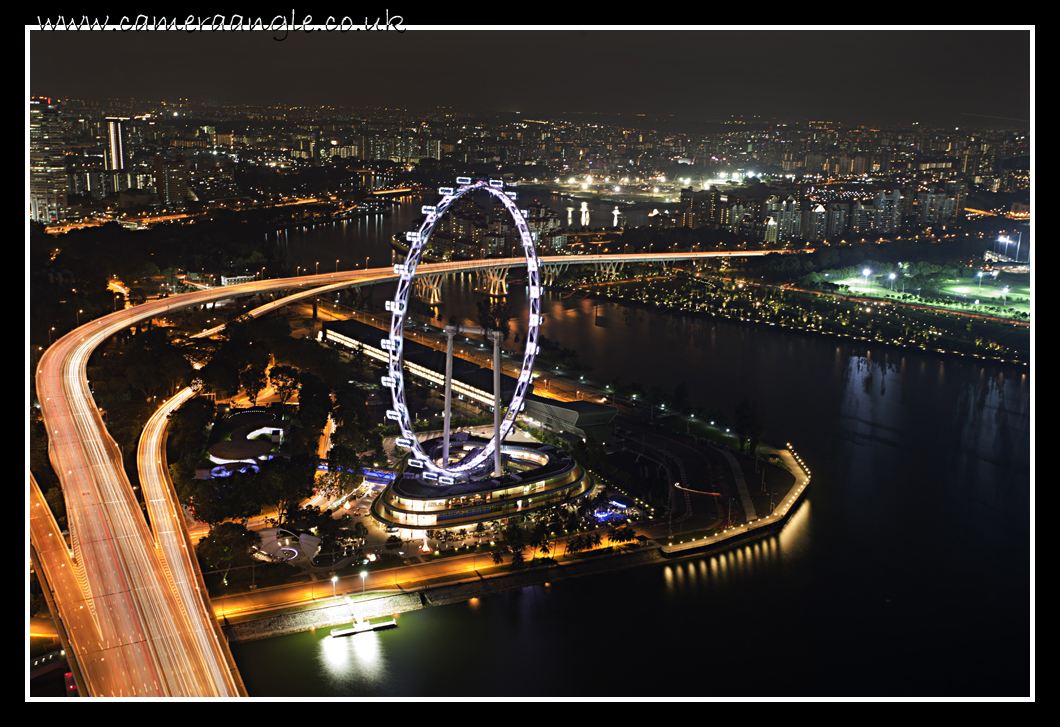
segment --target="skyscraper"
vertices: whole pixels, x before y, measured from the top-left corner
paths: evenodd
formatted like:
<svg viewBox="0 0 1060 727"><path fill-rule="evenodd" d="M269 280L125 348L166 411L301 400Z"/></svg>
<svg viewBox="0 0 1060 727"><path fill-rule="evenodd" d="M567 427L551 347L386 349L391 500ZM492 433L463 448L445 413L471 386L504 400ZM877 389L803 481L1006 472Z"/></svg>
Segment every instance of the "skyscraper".
<svg viewBox="0 0 1060 727"><path fill-rule="evenodd" d="M124 169L128 160L128 155L125 145L125 124L129 119L125 117L107 117L107 136L105 168L111 171Z"/></svg>
<svg viewBox="0 0 1060 727"><path fill-rule="evenodd" d="M53 104L51 99L46 97L30 97L30 205L31 219L45 223L58 222L65 218L67 183L65 165L63 132L58 104Z"/></svg>

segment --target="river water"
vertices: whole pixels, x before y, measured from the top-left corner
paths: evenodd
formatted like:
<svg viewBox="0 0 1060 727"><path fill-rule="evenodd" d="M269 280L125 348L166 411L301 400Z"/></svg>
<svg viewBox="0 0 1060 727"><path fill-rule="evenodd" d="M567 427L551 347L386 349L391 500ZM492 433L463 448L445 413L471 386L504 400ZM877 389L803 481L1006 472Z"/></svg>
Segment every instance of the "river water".
<svg viewBox="0 0 1060 727"><path fill-rule="evenodd" d="M636 381L668 391L686 381L694 402L729 412L745 395L759 402L765 417L765 441L781 446L789 441L814 473L808 496L780 533L718 554L521 590L472 602L403 614L397 629L333 640L318 632L237 645L232 650L253 696L674 696L1016 696L1029 694L1031 465L1030 380L1026 371L839 342L762 327L587 300L573 302L548 293L541 307L546 316L542 334L578 351L601 380ZM412 221L398 210L375 239L313 231L286 243L320 254L352 244L359 254L383 255L389 229ZM476 300L469 276L455 276L444 284L445 312L469 316ZM509 294L519 322L525 320L525 290L514 285Z"/></svg>

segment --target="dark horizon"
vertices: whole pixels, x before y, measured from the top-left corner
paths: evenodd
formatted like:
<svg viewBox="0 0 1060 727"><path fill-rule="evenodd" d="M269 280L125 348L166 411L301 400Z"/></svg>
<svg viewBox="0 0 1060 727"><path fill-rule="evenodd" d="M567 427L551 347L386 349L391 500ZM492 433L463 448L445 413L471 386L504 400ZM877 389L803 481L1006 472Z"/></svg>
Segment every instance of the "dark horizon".
<svg viewBox="0 0 1060 727"><path fill-rule="evenodd" d="M592 30L490 31L408 30L404 32L291 32L279 43L271 31L192 32L106 31L33 31L29 33L30 94L101 101L110 98L168 99L228 105L320 105L422 109L443 106L479 113L518 112L522 115L644 115L691 124L733 116L793 121L814 119L854 124L923 124L929 126L1010 126L1030 123L1032 105L1031 30L758 30L600 31Z"/></svg>

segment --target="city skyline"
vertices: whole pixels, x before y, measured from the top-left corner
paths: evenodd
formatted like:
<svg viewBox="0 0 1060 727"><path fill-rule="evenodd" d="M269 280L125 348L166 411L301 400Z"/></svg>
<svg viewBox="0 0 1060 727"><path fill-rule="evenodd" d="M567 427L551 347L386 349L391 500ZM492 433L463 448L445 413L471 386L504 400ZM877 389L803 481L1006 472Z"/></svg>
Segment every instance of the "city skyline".
<svg viewBox="0 0 1060 727"><path fill-rule="evenodd" d="M689 122L732 116L828 120L849 123L900 123L992 125L1030 120L1033 107L1033 31L965 29L882 30L854 28L834 30L515 30L405 30L401 32L307 31L285 28L282 42L271 31L187 32L114 31L62 32L27 29L30 94L98 100L109 98L185 99L211 104L452 107L478 112L648 114Z"/></svg>
<svg viewBox="0 0 1060 727"><path fill-rule="evenodd" d="M288 7L283 27L261 31L48 31L27 25L27 347L29 358L30 695L296 697L684 695L1034 695L1034 471L1032 334L1034 27L621 29L424 28L422 15L401 19L402 31L312 31L289 26L320 9ZM409 613L399 629L351 636L372 618ZM613 669L590 669L583 642L599 637ZM984 622L997 625L990 664L973 634ZM760 671L767 656L798 663L771 680ZM663 614L663 628L637 631L642 614ZM721 653L728 665L704 673L699 664ZM519 671L485 666L511 654Z"/></svg>

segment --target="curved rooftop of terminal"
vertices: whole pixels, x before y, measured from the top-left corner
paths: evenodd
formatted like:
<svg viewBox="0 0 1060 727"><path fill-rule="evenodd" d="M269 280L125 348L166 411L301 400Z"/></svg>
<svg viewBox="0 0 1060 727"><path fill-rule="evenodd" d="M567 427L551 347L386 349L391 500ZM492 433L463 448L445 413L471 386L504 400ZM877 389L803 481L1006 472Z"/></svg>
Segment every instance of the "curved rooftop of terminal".
<svg viewBox="0 0 1060 727"><path fill-rule="evenodd" d="M501 447L506 469L515 471L501 476L442 485L424 477L422 473L406 470L375 499L372 508L373 516L385 524L415 531L442 528L455 528L519 516L563 502L569 502L590 494L594 487L593 476L583 469L570 454L547 444L505 444ZM451 457L469 456L476 448L487 446L488 439L473 437L456 440L451 440ZM422 442L423 449L434 457L440 457L442 441L440 437Z"/></svg>

